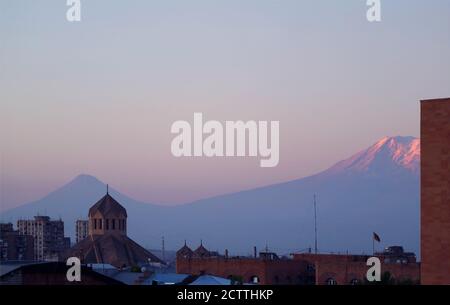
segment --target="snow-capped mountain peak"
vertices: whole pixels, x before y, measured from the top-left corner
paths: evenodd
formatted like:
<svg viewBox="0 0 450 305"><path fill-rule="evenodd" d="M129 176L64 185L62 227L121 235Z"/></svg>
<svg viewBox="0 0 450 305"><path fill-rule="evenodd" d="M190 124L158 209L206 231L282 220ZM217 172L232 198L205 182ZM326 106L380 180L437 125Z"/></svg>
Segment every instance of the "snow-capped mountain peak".
<svg viewBox="0 0 450 305"><path fill-rule="evenodd" d="M325 172L330 173L337 173L345 171L350 172L373 172L392 170L407 170L418 174L420 166L420 138L397 136L395 137L385 137L381 139L368 148L356 154L349 158L339 162L328 170Z"/></svg>

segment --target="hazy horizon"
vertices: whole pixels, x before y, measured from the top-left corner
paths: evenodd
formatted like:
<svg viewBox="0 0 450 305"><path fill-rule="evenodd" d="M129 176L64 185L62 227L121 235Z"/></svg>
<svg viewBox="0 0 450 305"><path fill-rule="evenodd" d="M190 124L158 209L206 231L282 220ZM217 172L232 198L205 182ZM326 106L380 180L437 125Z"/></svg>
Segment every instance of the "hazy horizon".
<svg viewBox="0 0 450 305"><path fill-rule="evenodd" d="M450 96L450 57L450 25L450 1L383 1L381 23L368 23L365 17L366 1L284 1L264 0L234 1L178 0L122 2L114 1L82 1L82 22L67 23L65 1L18 1L0 2L0 169L0 209L8 209L40 198L82 173L93 175L136 200L161 204L175 204L304 177L317 173L369 146L385 136L419 136L419 100ZM202 112L207 120L280 120L280 162L276 168L259 168L259 158L174 158L170 150L170 125L177 120L193 121L193 112Z"/></svg>
<svg viewBox="0 0 450 305"><path fill-rule="evenodd" d="M131 199L139 201L146 204L149 204L165 206L177 206L191 203L203 200L241 192L284 183L309 177L309 176L303 176L281 181L276 181L268 184L256 185L246 188L233 190L223 193L218 193L208 196L195 198L185 201L165 203L155 202L145 202L141 200L138 200L131 195L123 192L120 187L120 185L110 185L109 188ZM44 194L27 202L20 203L17 205L11 207L0 205L0 211L6 211L21 206L25 206L30 203L38 201L48 196L54 192L59 190L81 178L86 177L97 180L106 186L110 183L101 180L96 175L89 173L79 173L67 181L62 181L60 185L56 185L55 188ZM342 160L338 160L326 168L322 169L315 173L312 173L310 176L314 176L332 168L332 167L338 165L342 161L349 159L359 154L360 152L375 146L385 138L407 138L420 139L420 138L409 136L385 136L371 146L357 151L352 155L347 158Z"/></svg>

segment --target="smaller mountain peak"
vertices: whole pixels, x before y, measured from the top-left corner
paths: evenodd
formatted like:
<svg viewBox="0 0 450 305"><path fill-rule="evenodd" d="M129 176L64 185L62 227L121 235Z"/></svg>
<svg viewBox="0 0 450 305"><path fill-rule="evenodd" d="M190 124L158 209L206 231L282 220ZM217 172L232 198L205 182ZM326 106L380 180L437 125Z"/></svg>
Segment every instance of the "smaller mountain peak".
<svg viewBox="0 0 450 305"><path fill-rule="evenodd" d="M102 183L101 181L94 176L93 175L85 174L79 174L79 175L75 177L72 181L73 182L91 182Z"/></svg>
<svg viewBox="0 0 450 305"><path fill-rule="evenodd" d="M80 185L78 184L87 185L103 185L105 184L94 176L86 174L81 174L77 176L68 183L70 185Z"/></svg>
<svg viewBox="0 0 450 305"><path fill-rule="evenodd" d="M74 178L77 179L98 179L94 176L89 174L85 174L83 173L78 175Z"/></svg>

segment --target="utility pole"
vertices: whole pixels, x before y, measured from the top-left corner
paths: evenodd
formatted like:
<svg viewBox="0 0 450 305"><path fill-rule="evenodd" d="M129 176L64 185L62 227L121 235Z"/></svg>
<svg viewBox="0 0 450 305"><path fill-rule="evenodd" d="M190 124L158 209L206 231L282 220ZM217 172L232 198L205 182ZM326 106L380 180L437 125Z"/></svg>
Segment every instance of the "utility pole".
<svg viewBox="0 0 450 305"><path fill-rule="evenodd" d="M316 199L316 194L314 194L314 217L315 233L315 254L319 253L318 252L317 237L317 216Z"/></svg>
<svg viewBox="0 0 450 305"><path fill-rule="evenodd" d="M164 236L162 236L162 259L165 263L165 243Z"/></svg>

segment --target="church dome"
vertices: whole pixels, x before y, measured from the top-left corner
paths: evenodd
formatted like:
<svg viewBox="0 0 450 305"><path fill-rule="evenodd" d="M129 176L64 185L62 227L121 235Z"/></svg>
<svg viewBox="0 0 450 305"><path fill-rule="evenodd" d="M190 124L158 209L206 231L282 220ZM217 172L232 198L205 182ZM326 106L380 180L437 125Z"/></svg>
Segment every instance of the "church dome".
<svg viewBox="0 0 450 305"><path fill-rule="evenodd" d="M201 243L199 247L193 252L194 256L199 257L207 257L211 256L210 250L209 252L203 245L203 243Z"/></svg>
<svg viewBox="0 0 450 305"><path fill-rule="evenodd" d="M103 197L89 209L89 217L93 217L98 211L103 217L108 216L118 216L127 217L127 214L126 209L111 196L108 193Z"/></svg>

